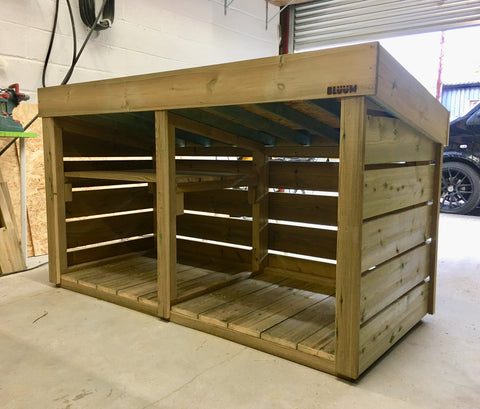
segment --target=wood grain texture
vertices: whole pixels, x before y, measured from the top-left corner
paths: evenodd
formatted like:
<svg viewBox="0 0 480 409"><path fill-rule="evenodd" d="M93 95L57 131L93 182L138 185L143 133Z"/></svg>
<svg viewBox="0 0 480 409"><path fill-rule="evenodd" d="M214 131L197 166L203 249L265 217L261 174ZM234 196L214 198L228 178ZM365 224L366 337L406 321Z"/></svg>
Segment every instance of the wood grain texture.
<svg viewBox="0 0 480 409"><path fill-rule="evenodd" d="M276 220L295 221L295 222L334 226L337 226L337 216L338 198L336 197L301 194L270 193L269 198L269 217Z"/></svg>
<svg viewBox="0 0 480 409"><path fill-rule="evenodd" d="M176 247L176 202L175 159L175 129L169 122L168 114L164 111L157 111L155 115L156 171L156 200L157 252L158 296L159 300L158 311L159 316L168 319L170 315L171 300L176 297L177 286L176 279L177 252Z"/></svg>
<svg viewBox="0 0 480 409"><path fill-rule="evenodd" d="M416 248L395 258L368 272L362 276L361 285L361 322L363 323L379 312L422 281L428 277L430 268L429 254L431 245L425 245Z"/></svg>
<svg viewBox="0 0 480 409"><path fill-rule="evenodd" d="M48 249L49 259L49 280L55 284L60 284L61 275L67 267L66 240L65 204L64 188L65 184L63 164L63 144L62 130L56 125L55 120L50 118L43 121L44 146L45 170L45 181L47 204Z"/></svg>
<svg viewBox="0 0 480 409"><path fill-rule="evenodd" d="M229 215L233 217L247 216L247 217L252 215L252 211L251 206L248 201L248 192L244 190L223 189L221 190L216 190L196 192L186 192L184 198L184 205L186 210L190 210Z"/></svg>
<svg viewBox="0 0 480 409"><path fill-rule="evenodd" d="M435 159L435 142L400 120L394 118L369 116L366 123L366 137L365 164L390 163L406 161L404 162L430 161Z"/></svg>
<svg viewBox="0 0 480 409"><path fill-rule="evenodd" d="M428 283L423 283L418 285L364 325L360 331L360 365L359 372L361 373L380 357L385 352L390 348L427 314L428 294Z"/></svg>
<svg viewBox="0 0 480 409"><path fill-rule="evenodd" d="M292 189L338 192L338 163L314 162L298 162L272 161L270 164L270 172L269 179L270 187Z"/></svg>
<svg viewBox="0 0 480 409"><path fill-rule="evenodd" d="M449 120L449 112L438 102L434 100L429 92L388 53L380 46L378 46L378 77L376 94L373 99L403 121L422 132L435 142L448 145Z"/></svg>
<svg viewBox="0 0 480 409"><path fill-rule="evenodd" d="M362 272L366 271L370 268L394 257L424 242L431 237L431 227L432 213L434 210L432 206L423 206L400 213L396 213L372 220L364 223L362 230Z"/></svg>
<svg viewBox="0 0 480 409"><path fill-rule="evenodd" d="M370 43L334 49L278 56L197 68L107 80L39 89L40 117L119 112L150 111L197 107L201 107L310 99L331 97L327 92L329 86L341 84L356 84L356 95L371 95L375 93L378 43ZM90 95L94 91L96 96L93 102Z"/></svg>
<svg viewBox="0 0 480 409"><path fill-rule="evenodd" d="M342 100L340 143L339 195L338 202L337 274L336 289L336 329L335 360L336 371L340 376L355 379L359 376L359 365L360 293L362 228L364 193L363 185L364 180L365 136L366 106L364 97L346 98Z"/></svg>
<svg viewBox="0 0 480 409"><path fill-rule="evenodd" d="M298 254L335 260L336 258L337 232L333 230L328 230L270 223L269 228L269 248L273 250L281 251Z"/></svg>
<svg viewBox="0 0 480 409"><path fill-rule="evenodd" d="M364 190L363 194L365 198L363 206L363 216L365 219L404 208L433 200L434 188L436 184L434 181L435 166L431 165L425 165L421 166L408 166L396 167L388 169L377 169L365 171L364 182Z"/></svg>
<svg viewBox="0 0 480 409"><path fill-rule="evenodd" d="M183 236L192 237L222 242L250 246L252 243L252 237L251 233L252 225L251 221L221 217L206 216L191 214L185 214L177 218L177 234Z"/></svg>

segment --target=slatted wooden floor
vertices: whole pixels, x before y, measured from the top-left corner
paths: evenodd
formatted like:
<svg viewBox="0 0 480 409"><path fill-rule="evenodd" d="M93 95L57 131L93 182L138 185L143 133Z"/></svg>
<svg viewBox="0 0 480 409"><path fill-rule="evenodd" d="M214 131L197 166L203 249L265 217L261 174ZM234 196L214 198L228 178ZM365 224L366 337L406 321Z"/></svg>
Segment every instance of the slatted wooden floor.
<svg viewBox="0 0 480 409"><path fill-rule="evenodd" d="M176 314L214 326L228 329L292 349L328 359L333 361L334 351L335 301L330 289L321 286L264 274L228 286L182 303L173 306L171 311Z"/></svg>
<svg viewBox="0 0 480 409"><path fill-rule="evenodd" d="M62 287L83 293L155 314L158 307L158 296L156 258L135 255L95 266L80 269L63 274L61 280ZM208 291L212 291L231 282L248 277L251 273L234 266L205 264L198 266L177 264L177 296L173 302L181 302L194 296L203 294Z"/></svg>
<svg viewBox="0 0 480 409"><path fill-rule="evenodd" d="M249 279L250 273L233 266L204 264L200 266L177 264L177 296L173 303L172 314L186 319L185 324L195 322L215 328L227 329L243 336L252 337L268 344L272 344L332 361L334 356L335 299L331 288L269 274L263 274ZM155 315L158 309L156 258L142 256L132 256L62 274L61 286L63 287Z"/></svg>

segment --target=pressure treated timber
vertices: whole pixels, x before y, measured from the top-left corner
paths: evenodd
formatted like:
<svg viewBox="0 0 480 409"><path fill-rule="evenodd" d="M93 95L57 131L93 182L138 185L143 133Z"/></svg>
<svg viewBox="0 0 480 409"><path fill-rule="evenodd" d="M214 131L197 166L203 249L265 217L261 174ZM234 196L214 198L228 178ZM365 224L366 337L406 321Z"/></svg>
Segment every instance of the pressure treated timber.
<svg viewBox="0 0 480 409"><path fill-rule="evenodd" d="M39 90L39 112L41 117L45 117L113 112L161 110L209 106L229 105L324 98L332 97L328 93L328 87L340 84L355 84L357 95L371 95L375 93L378 44L372 43L342 48L264 58L219 65L100 81L57 87L51 87ZM88 96L94 89L97 96L93 102Z"/></svg>
<svg viewBox="0 0 480 409"><path fill-rule="evenodd" d="M336 297L337 301L336 316L336 344L335 348L336 358L336 372L345 377L356 379L359 373L359 339L360 317L359 307L360 295L360 271L362 259L361 247L362 239L362 224L363 216L362 205L364 198L365 121L366 111L365 99L360 97L355 98L346 98L342 100L340 144L339 194L338 211L337 264Z"/></svg>
<svg viewBox="0 0 480 409"><path fill-rule="evenodd" d="M420 166L404 166L385 169L375 169L365 171L364 178L364 192L365 200L363 204L363 217L366 219L393 211L433 200L434 188L435 184L434 181L435 165L422 165Z"/></svg>
<svg viewBox="0 0 480 409"><path fill-rule="evenodd" d="M394 257L420 244L425 243L427 239L431 238L431 223L433 207L426 205L423 206L392 214L369 221L364 223L362 229L362 260L361 271L364 272L370 268Z"/></svg>
<svg viewBox="0 0 480 409"><path fill-rule="evenodd" d="M177 296L177 288L175 268L177 260L176 239L176 191L175 168L175 129L169 122L169 117L167 111L156 111L155 116L155 133L156 149L155 153L156 163L156 223L158 227L157 233L157 256L159 260L157 264L159 305L158 310L159 316L168 319L170 315L171 300Z"/></svg>
<svg viewBox="0 0 480 409"><path fill-rule="evenodd" d="M65 183L63 169L63 148L62 131L56 124L54 119L48 118L43 121L45 172L45 185L47 205L47 212L48 250L50 255L49 260L49 277L50 281L56 284L60 284L60 277L67 266L65 208L64 187Z"/></svg>
<svg viewBox="0 0 480 409"><path fill-rule="evenodd" d="M361 291L362 295L360 305L362 323L389 305L412 288L427 278L429 274L430 267L429 257L430 245L422 245L388 261L363 275L361 281Z"/></svg>
<svg viewBox="0 0 480 409"><path fill-rule="evenodd" d="M49 194L49 226L54 254L62 286L190 326L349 379L355 379L428 312L434 311L438 216L438 198L441 169L441 144L446 142L448 113L375 43L300 54L39 90L41 113L55 130L45 144L53 159L47 165L59 194ZM124 253L136 252L131 265Z"/></svg>
<svg viewBox="0 0 480 409"><path fill-rule="evenodd" d="M441 104L431 104L431 97L423 86L407 71L384 49L380 46L378 46L377 84L376 93L372 99L387 109L397 117L413 127L424 133L432 140L443 145L448 145L449 121L449 113Z"/></svg>
<svg viewBox="0 0 480 409"><path fill-rule="evenodd" d="M428 283L421 283L380 313L364 324L360 331L360 341L362 346L360 354L360 365L359 369L360 373L364 371L369 366L413 327L427 313L428 295Z"/></svg>
<svg viewBox="0 0 480 409"><path fill-rule="evenodd" d="M430 250L429 292L428 309L429 314L435 314L436 292L437 264L438 250L439 218L440 207L439 200L434 200L432 206L433 204L431 223L431 231L430 229L432 243ZM441 191L442 168L443 160L443 146L438 143L436 147L435 158L434 187L433 196L435 198L440 197Z"/></svg>
<svg viewBox="0 0 480 409"><path fill-rule="evenodd" d="M435 143L416 130L397 119L393 118L369 116L366 122L366 137L365 164L404 162L430 161L435 159Z"/></svg>

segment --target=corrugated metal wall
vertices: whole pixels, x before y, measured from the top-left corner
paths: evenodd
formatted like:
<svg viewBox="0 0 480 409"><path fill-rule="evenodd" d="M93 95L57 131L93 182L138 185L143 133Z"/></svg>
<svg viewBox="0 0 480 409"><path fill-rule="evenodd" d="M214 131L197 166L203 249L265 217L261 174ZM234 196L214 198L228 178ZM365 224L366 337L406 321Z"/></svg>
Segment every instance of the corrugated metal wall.
<svg viewBox="0 0 480 409"><path fill-rule="evenodd" d="M289 49L295 52L335 45L385 38L393 36L419 33L471 26L480 24L480 0L320 0L297 5L291 8L291 23L293 35Z"/></svg>
<svg viewBox="0 0 480 409"><path fill-rule="evenodd" d="M450 121L464 115L480 101L480 83L468 83L470 84L465 84L443 85L441 102L451 112Z"/></svg>

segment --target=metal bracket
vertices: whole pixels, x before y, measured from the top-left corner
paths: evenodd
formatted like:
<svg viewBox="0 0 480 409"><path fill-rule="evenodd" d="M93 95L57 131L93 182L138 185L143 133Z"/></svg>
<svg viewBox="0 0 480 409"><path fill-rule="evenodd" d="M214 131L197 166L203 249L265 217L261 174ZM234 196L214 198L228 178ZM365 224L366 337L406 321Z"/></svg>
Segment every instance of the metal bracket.
<svg viewBox="0 0 480 409"><path fill-rule="evenodd" d="M227 11L228 7L232 4L234 0L229 0L231 1L225 0L224 1L224 14L227 15Z"/></svg>
<svg viewBox="0 0 480 409"><path fill-rule="evenodd" d="M281 7L279 11L273 15L269 20L268 15L268 6L269 2L267 0L266 3L266 10L265 25L265 29L268 30L268 23L269 23L275 18L285 9L296 2L296 0L290 0L289 2L282 7Z"/></svg>

